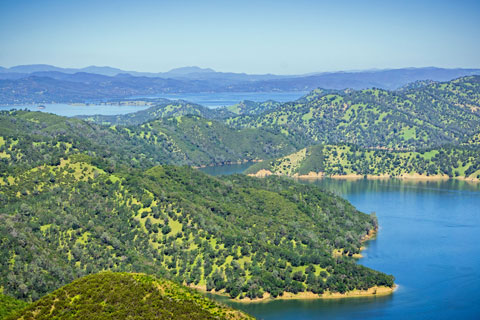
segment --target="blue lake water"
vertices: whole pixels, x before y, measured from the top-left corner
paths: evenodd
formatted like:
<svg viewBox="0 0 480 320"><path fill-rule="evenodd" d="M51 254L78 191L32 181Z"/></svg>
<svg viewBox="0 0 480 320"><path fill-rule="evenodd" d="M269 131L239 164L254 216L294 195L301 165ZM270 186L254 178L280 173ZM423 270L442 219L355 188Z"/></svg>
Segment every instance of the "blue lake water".
<svg viewBox="0 0 480 320"><path fill-rule="evenodd" d="M59 104L41 104L41 105L45 106L45 109L39 109L38 107L40 104L30 105L12 106L0 106L0 110L23 109L27 109L33 111L39 111L46 112L69 117L79 115L92 115L97 114L108 115L125 114L139 111L148 108L148 106L142 106L98 105L94 105L82 106L65 104L57 103Z"/></svg>
<svg viewBox="0 0 480 320"><path fill-rule="evenodd" d="M180 99L185 100L212 108L237 104L243 100L249 100L258 102L262 102L268 100L273 100L281 102L295 101L309 92L295 91L293 92L235 92L213 93L193 93L171 94L161 94L153 96L143 97L146 98L163 98L172 100L176 100Z"/></svg>
<svg viewBox="0 0 480 320"><path fill-rule="evenodd" d="M347 199L360 210L367 213L376 212L379 219L380 228L377 238L369 242L363 258L359 260L360 264L394 275L399 288L393 295L381 297L356 298L333 300L316 300L306 301L292 300L250 304L228 303L235 307L246 311L260 319L480 319L480 184L473 184L455 180L420 182L393 180L359 180L355 181L324 179L307 182L329 190ZM235 171L233 166L228 166L216 172L231 173ZM239 167L237 173L245 169Z"/></svg>
<svg viewBox="0 0 480 320"><path fill-rule="evenodd" d="M131 98L163 98L173 100L177 100L181 99L202 105L212 108L234 105L244 100L249 100L258 102L262 102L268 100L273 100L281 102L293 101L303 96L306 92L235 92L231 93L195 93L173 94L161 94L153 96L133 97ZM23 109L52 113L63 116L90 115L98 114L103 115L110 115L123 114L135 112L148 108L148 106L100 105L91 104L87 106L72 105L61 103L55 104L41 104L47 108L43 109L37 108L40 104L30 105L4 106L0 106L0 110Z"/></svg>

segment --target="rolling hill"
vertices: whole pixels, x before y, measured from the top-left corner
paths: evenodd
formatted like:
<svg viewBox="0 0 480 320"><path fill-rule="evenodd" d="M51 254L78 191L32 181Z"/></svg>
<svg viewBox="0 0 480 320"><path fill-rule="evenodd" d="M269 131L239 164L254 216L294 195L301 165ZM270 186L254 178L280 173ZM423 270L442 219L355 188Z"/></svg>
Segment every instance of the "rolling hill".
<svg viewBox="0 0 480 320"><path fill-rule="evenodd" d="M229 125L244 128L269 128L297 140L309 140L308 144L328 143L326 144L350 143L369 148L386 148L396 150L427 148L448 144L460 144L480 131L480 76L472 76L441 83L432 82L395 91L376 89L334 91L319 89L294 102L286 103L274 109L258 115L233 117L226 120Z"/></svg>
<svg viewBox="0 0 480 320"><path fill-rule="evenodd" d="M112 163L120 163L135 167L147 167L160 164L193 165L197 166L209 164L261 159L288 154L297 148L297 142L268 130L260 129L234 129L214 120L208 120L195 116L181 116L150 121L141 125L123 126L105 126L73 118L68 118L39 112L13 111L0 113L0 156L3 160L0 164L3 173L12 170L12 164L53 163L58 161L59 156L85 152L103 158L109 158ZM140 117L134 116L130 121L134 122Z"/></svg>
<svg viewBox="0 0 480 320"><path fill-rule="evenodd" d="M385 178L389 177L404 178L421 178L425 179L438 178L455 178L473 181L480 181L480 149L471 147L447 147L418 151L396 151L366 149L351 145L316 145L275 160L262 162L249 167L245 173L250 174L267 175L271 174L298 177L314 178L323 176L338 177L354 177Z"/></svg>
<svg viewBox="0 0 480 320"><path fill-rule="evenodd" d="M352 256L359 253L362 243L377 227L376 218L358 211L346 201L325 191L280 178L256 179L241 175L215 178L188 167L159 166L144 170L111 165L108 158L97 159L84 154L73 154L52 164L24 163L8 171L0 181L0 233L3 237L0 252L0 284L5 293L26 300L35 300L79 277L104 270L138 272L164 276L201 289L228 294L231 298L252 299L307 291L315 294L334 293L343 294L353 290L365 291L375 287L392 288L393 277L357 264Z"/></svg>
<svg viewBox="0 0 480 320"><path fill-rule="evenodd" d="M58 289L10 316L6 319L137 319L250 319L254 319L244 313L221 305L206 298L199 293L170 281L142 274L103 272L98 274L90 275L76 280Z"/></svg>
<svg viewBox="0 0 480 320"><path fill-rule="evenodd" d="M19 300L9 296L2 294L0 294L0 319L5 319L7 316L12 314L24 308L29 304L24 301L20 300Z"/></svg>
<svg viewBox="0 0 480 320"><path fill-rule="evenodd" d="M114 115L98 115L76 116L77 118L100 124L117 125L138 125L150 121L165 118L178 117L188 115L193 115L209 119L219 120L240 114L239 111L233 112L226 108L221 108L213 109L189 102L181 100L173 101L152 101L153 106L147 109L128 114ZM259 105L258 103L254 103L250 108ZM249 110L244 112L254 112ZM128 99L124 102L128 103Z"/></svg>

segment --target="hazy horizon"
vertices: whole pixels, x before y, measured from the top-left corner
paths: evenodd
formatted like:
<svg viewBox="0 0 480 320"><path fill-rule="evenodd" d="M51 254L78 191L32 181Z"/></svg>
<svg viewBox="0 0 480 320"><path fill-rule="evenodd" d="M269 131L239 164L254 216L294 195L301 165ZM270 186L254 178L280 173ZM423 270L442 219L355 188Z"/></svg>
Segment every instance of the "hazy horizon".
<svg viewBox="0 0 480 320"><path fill-rule="evenodd" d="M159 73L166 73L177 69L188 68L193 68L210 69L215 72L230 73L245 73L247 72L238 72L218 70L207 66L203 67L192 65L180 66L165 70L128 70L120 68L115 66L107 65L89 65L77 67L54 65L43 63L34 63L32 64L27 64L7 66L1 65L0 66L8 69L13 67L30 66L50 66L65 69L82 69L94 67L99 68L107 68L118 69L127 72L152 73L152 74ZM392 68L380 68L358 69L346 70L342 69L327 71L312 71L304 73L298 74L290 74L270 73L268 74L277 75L293 76L300 75L319 74L336 73L377 72L394 70L417 69L424 69L433 68L450 70L461 69L480 69L480 67L456 67L444 68L436 66L426 66L414 67L404 66L406 67ZM263 74L257 73L247 73L251 75L261 75Z"/></svg>
<svg viewBox="0 0 480 320"><path fill-rule="evenodd" d="M87 66L110 66L128 71L151 72L164 72L178 67L197 66L223 72L294 75L307 73L435 66L441 68L480 68L478 32L480 28L480 3L473 1L404 1L400 3L391 1L340 1L333 3L322 1L315 2L300 0L293 3L281 1L244 1L240 3L177 1L140 1L133 3L125 1L96 1L68 2L55 0L39 1L6 1L0 3L0 65L6 67L31 64L47 64L69 68L81 68Z"/></svg>

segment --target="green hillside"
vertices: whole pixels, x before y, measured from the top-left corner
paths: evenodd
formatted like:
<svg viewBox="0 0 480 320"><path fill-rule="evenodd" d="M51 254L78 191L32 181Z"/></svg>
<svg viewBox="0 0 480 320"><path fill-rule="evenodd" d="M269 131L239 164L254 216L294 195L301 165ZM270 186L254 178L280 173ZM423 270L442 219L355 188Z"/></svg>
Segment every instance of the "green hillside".
<svg viewBox="0 0 480 320"><path fill-rule="evenodd" d="M227 110L231 112L235 115L255 115L263 113L274 109L281 105L282 103L271 100L266 101L262 102L257 102L245 100L239 103L225 108ZM217 112L220 109L216 109Z"/></svg>
<svg viewBox="0 0 480 320"><path fill-rule="evenodd" d="M170 281L142 274L102 272L98 274L91 275L78 279L38 300L22 310L7 318L8 319L134 319L254 319L243 313L221 305L192 290Z"/></svg>
<svg viewBox="0 0 480 320"><path fill-rule="evenodd" d="M18 300L9 296L4 295L0 293L0 319L4 319L5 318L9 315L16 312L17 311L22 309L28 305L27 303L21 300Z"/></svg>
<svg viewBox="0 0 480 320"><path fill-rule="evenodd" d="M0 233L3 237L0 252L0 285L6 293L25 300L36 299L79 277L104 270L139 272L169 277L178 281L205 289L225 292L233 298L256 298L268 293L275 298L285 292L345 292L350 290L393 285L393 277L356 264L350 256L359 253L362 241L369 231L378 227L375 217L360 213L348 202L327 192L280 178L258 179L238 175L217 179L187 167L156 167L146 170L114 168L86 155L73 155L57 164L38 166L20 171L18 167L13 173L2 181L0 197ZM344 252L344 256L332 256L337 251Z"/></svg>
<svg viewBox="0 0 480 320"><path fill-rule="evenodd" d="M220 119L236 115L237 113L232 112L224 108L211 109L203 106L185 101L180 100L178 101L172 101L157 103L153 106L147 109L128 114L116 115L103 115L81 116L77 116L77 118L100 124L115 125L138 125L150 121L162 118L177 117L187 115L194 115L211 119Z"/></svg>
<svg viewBox="0 0 480 320"><path fill-rule="evenodd" d="M480 76L470 76L443 83L432 82L395 91L376 89L334 91L316 90L296 102L286 103L268 112L254 116L238 116L226 120L229 125L240 127L259 128L270 128L296 140L308 140L310 144L323 143L331 144L350 143L366 147L381 147L399 150L425 148L447 144L459 144L480 131Z"/></svg>
<svg viewBox="0 0 480 320"><path fill-rule="evenodd" d="M277 159L256 164L247 169L246 174L254 174L262 170L267 170L274 174L292 176L307 175L311 172L320 173L329 176L359 175L368 176L414 177L420 175L428 177L441 176L448 178L462 178L472 180L480 180L480 149L471 147L446 147L421 151L395 151L366 149L351 145L317 145Z"/></svg>
<svg viewBox="0 0 480 320"><path fill-rule="evenodd" d="M217 164L247 160L265 159L274 155L284 155L294 151L298 147L298 143L289 138L264 129L234 129L214 120L209 120L196 116L182 116L184 117L165 118L149 122L137 127L128 127L122 130L128 131L131 137L145 142L150 146L162 145L167 141L170 153L184 161L180 163L193 164ZM118 132L123 129L117 128Z"/></svg>
<svg viewBox="0 0 480 320"><path fill-rule="evenodd" d="M479 134L480 130L479 91L480 77L474 76L443 83L423 82L395 91L376 90L314 91L300 100L286 104L244 102L215 114L212 110L184 102L154 106L144 112L109 119L96 117L88 121L38 112L12 111L0 113L0 284L4 294L26 301L35 301L76 279L103 271L143 273L170 279L175 282L238 299L274 298L300 293L314 296L380 289L392 290L394 277L355 263L362 245L378 227L377 217L359 212L347 201L328 192L276 176L258 179L242 175L211 177L189 167L175 167L170 164L195 166L264 159L277 159L253 165L248 172L255 173L262 169L278 175L306 175L312 172L333 176L395 176L448 177L475 180L480 179Z"/></svg>
<svg viewBox="0 0 480 320"><path fill-rule="evenodd" d="M262 102L255 102L246 100L232 106L215 108L210 108L197 104L182 100L174 101L162 101L166 99L161 99L161 101L155 102L145 101L145 103L155 104L153 106L143 110L131 113L118 115L99 115L77 116L75 117L100 124L113 125L138 125L146 122L163 118L169 118L190 115L197 116L208 119L220 120L240 115L256 115L274 109L282 103L270 100Z"/></svg>
<svg viewBox="0 0 480 320"><path fill-rule="evenodd" d="M139 168L145 168L160 164L193 165L208 165L214 163L233 162L281 156L294 151L297 147L297 143L288 138L263 129L233 129L213 120L207 120L194 116L168 118L151 121L139 126L104 126L73 118L68 118L40 112L13 111L0 113L0 171L2 175L12 170L12 165L22 166L39 165L45 163L54 164L60 157L78 153L87 153L100 159L109 158L112 165L121 164Z"/></svg>

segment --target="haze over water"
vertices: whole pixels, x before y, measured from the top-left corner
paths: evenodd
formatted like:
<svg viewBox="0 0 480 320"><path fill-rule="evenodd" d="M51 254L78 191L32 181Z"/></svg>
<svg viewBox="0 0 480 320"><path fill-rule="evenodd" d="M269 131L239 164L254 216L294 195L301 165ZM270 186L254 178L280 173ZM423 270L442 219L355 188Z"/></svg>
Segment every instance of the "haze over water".
<svg viewBox="0 0 480 320"><path fill-rule="evenodd" d="M376 212L379 219L380 230L376 239L369 242L367 249L362 252L364 257L358 262L368 267L394 275L399 288L393 295L384 297L302 301L291 300L252 304L230 303L235 307L242 309L261 319L444 319L480 319L480 297L477 292L480 286L480 184L472 184L457 180L445 181L422 182L391 180L360 180L356 181L325 179L307 182L332 191L347 199L360 210L367 213ZM206 168L207 173L222 173L220 168ZM225 166L223 173L233 173L235 166ZM245 165L240 165L237 172L245 170Z"/></svg>
<svg viewBox="0 0 480 320"><path fill-rule="evenodd" d="M293 101L303 96L307 92L297 91L292 92L236 92L214 93L194 93L172 94L163 94L147 97L132 97L132 99L137 98L165 98L173 101L178 100L184 100L211 108L234 105L244 100L259 102L270 100L281 102ZM90 104L86 106L80 105L74 105L63 103L53 103L51 104L33 104L0 106L0 110L23 109L46 112L69 117L79 115L111 115L132 113L146 109L150 106L112 105L102 105ZM38 105L46 107L39 110Z"/></svg>

